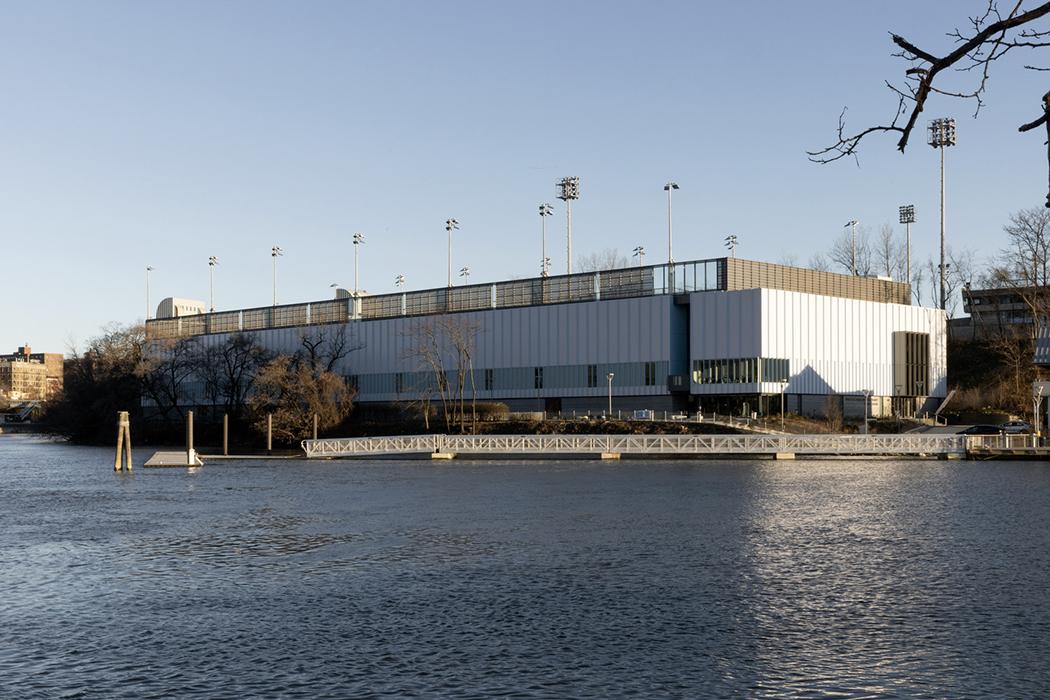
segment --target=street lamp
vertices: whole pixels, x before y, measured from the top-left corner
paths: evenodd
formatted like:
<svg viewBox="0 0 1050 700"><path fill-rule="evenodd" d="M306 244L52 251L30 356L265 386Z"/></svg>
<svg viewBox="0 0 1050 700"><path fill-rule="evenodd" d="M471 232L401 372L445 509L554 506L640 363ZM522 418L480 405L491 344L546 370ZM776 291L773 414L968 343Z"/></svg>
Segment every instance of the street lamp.
<svg viewBox="0 0 1050 700"><path fill-rule="evenodd" d="M607 374L608 386L608 416L610 420L612 417L612 383L614 376L614 372L610 372Z"/></svg>
<svg viewBox="0 0 1050 700"><path fill-rule="evenodd" d="M359 248L365 241L365 236L361 233L353 233L353 240L355 259L355 279L354 294L355 298L359 296Z"/></svg>
<svg viewBox="0 0 1050 700"><path fill-rule="evenodd" d="M852 229L851 236L851 274L855 276L857 275L856 244L856 228L858 221L854 219L847 222L844 226Z"/></svg>
<svg viewBox="0 0 1050 700"><path fill-rule="evenodd" d="M550 259L546 254L545 239L546 241L545 230L545 221L546 217L553 215L553 208L550 204L544 203L539 206L539 214L541 218L541 276L546 278L549 274L549 269Z"/></svg>
<svg viewBox="0 0 1050 700"><path fill-rule="evenodd" d="M945 254L945 159L944 152L946 147L956 145L956 123L954 118L940 118L929 121L928 130L928 143L931 147L940 149L940 211L941 219L940 242L940 308L946 311L946 277Z"/></svg>
<svg viewBox="0 0 1050 700"><path fill-rule="evenodd" d="M737 245L738 240L736 235L731 234L726 236L724 240L724 245L729 249L731 257L735 257L735 248Z"/></svg>
<svg viewBox="0 0 1050 700"><path fill-rule="evenodd" d="M209 298L210 312L214 312L214 296L213 275L214 267L219 264L216 256L209 256Z"/></svg>
<svg viewBox="0 0 1050 700"><path fill-rule="evenodd" d="M155 268L151 266L147 265L145 269L146 291L146 308L147 306L146 320L150 319L151 312L150 291L150 274Z"/></svg>
<svg viewBox="0 0 1050 700"><path fill-rule="evenodd" d="M670 181L662 188L667 192L668 229L668 264L673 269L674 260L673 255L672 213L672 190L679 190L679 185L674 182Z"/></svg>
<svg viewBox="0 0 1050 700"><path fill-rule="evenodd" d="M906 280L910 285L912 280L911 275L911 224L915 222L915 209L914 205L903 205L899 207L899 222L906 225Z"/></svg>
<svg viewBox="0 0 1050 700"><path fill-rule="evenodd" d="M644 266L645 249L644 246L636 246L633 251L633 256L639 259L638 266Z"/></svg>
<svg viewBox="0 0 1050 700"><path fill-rule="evenodd" d="M459 228L459 222L454 218L450 218L446 220L446 230L448 234L448 286L449 288L453 287L452 272L452 231Z"/></svg>
<svg viewBox="0 0 1050 700"><path fill-rule="evenodd" d="M277 284L276 280L277 258L279 256L283 256L284 252L280 246L274 245L271 250L272 263L273 269L273 306L277 306Z"/></svg>
<svg viewBox="0 0 1050 700"><path fill-rule="evenodd" d="M567 216L567 273L572 275L572 202L579 199L580 189L580 178L575 176L563 177L556 185L556 197L563 200L566 204Z"/></svg>

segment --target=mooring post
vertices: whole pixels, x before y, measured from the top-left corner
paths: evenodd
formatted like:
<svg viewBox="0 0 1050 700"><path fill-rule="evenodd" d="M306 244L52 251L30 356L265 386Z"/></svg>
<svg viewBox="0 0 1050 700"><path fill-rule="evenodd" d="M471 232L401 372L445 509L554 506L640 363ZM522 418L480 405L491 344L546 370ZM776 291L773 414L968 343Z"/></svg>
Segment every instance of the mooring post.
<svg viewBox="0 0 1050 700"><path fill-rule="evenodd" d="M121 471L123 459L126 453L126 467L129 472L132 468L131 444L129 412L121 410L118 414L118 432L114 468L115 471Z"/></svg>
<svg viewBox="0 0 1050 700"><path fill-rule="evenodd" d="M272 414L267 414L267 454L271 454L272 450Z"/></svg>
<svg viewBox="0 0 1050 700"><path fill-rule="evenodd" d="M228 457L228 414L224 413L223 420L223 455Z"/></svg>
<svg viewBox="0 0 1050 700"><path fill-rule="evenodd" d="M195 460L193 442L194 444L193 425L193 411L187 411L186 422L186 439L187 465L191 466L195 465Z"/></svg>
<svg viewBox="0 0 1050 700"><path fill-rule="evenodd" d="M317 441L318 437L318 426L319 418L317 412L313 416L313 440Z"/></svg>

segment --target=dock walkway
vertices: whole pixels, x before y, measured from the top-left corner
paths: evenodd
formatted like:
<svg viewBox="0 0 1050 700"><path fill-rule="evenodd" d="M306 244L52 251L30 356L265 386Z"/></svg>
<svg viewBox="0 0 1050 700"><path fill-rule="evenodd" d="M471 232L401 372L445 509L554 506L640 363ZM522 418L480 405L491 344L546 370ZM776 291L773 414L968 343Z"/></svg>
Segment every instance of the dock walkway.
<svg viewBox="0 0 1050 700"><path fill-rule="evenodd" d="M386 455L430 455L435 458L450 458L459 455L500 456L575 456L608 458L671 455L681 456L774 457L785 459L807 456L880 456L960 459L967 456L971 437L959 435L894 434L890 435L833 435L819 434L795 435L436 435L304 440L302 446L307 458L362 458Z"/></svg>

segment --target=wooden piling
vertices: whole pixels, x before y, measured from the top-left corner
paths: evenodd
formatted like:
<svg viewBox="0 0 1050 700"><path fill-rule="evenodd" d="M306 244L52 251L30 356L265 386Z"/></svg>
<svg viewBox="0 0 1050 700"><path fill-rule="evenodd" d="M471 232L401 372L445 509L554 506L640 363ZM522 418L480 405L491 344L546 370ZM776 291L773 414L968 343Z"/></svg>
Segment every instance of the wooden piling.
<svg viewBox="0 0 1050 700"><path fill-rule="evenodd" d="M313 440L318 440L318 428L319 418L317 412L313 416Z"/></svg>
<svg viewBox="0 0 1050 700"><path fill-rule="evenodd" d="M195 465L194 443L193 422L193 411L191 410L187 411L186 422L186 441L187 463L189 465Z"/></svg>
<svg viewBox="0 0 1050 700"><path fill-rule="evenodd" d="M267 454L272 454L272 414L267 414Z"/></svg>
<svg viewBox="0 0 1050 700"><path fill-rule="evenodd" d="M223 455L228 457L228 414L224 413L223 420Z"/></svg>
<svg viewBox="0 0 1050 700"><path fill-rule="evenodd" d="M132 471L132 454L129 412L121 410L118 414L118 432L115 459L114 471L121 471L124 466L124 458L126 455L126 471Z"/></svg>

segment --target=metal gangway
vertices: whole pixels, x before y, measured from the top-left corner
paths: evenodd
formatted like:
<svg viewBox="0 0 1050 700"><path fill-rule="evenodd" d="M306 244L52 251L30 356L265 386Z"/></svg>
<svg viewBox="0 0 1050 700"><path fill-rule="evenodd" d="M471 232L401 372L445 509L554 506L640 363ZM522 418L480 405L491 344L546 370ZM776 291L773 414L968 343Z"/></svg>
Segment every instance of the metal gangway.
<svg viewBox="0 0 1050 700"><path fill-rule="evenodd" d="M772 456L791 459L797 456L888 456L942 458L961 458L967 455L967 436L936 434L906 434L885 435L836 435L816 434L794 435L565 435L429 435L303 440L302 446L307 458L344 458L392 455L427 455L448 458L458 455L568 456L613 458L641 456L680 455L741 457L756 456Z"/></svg>

